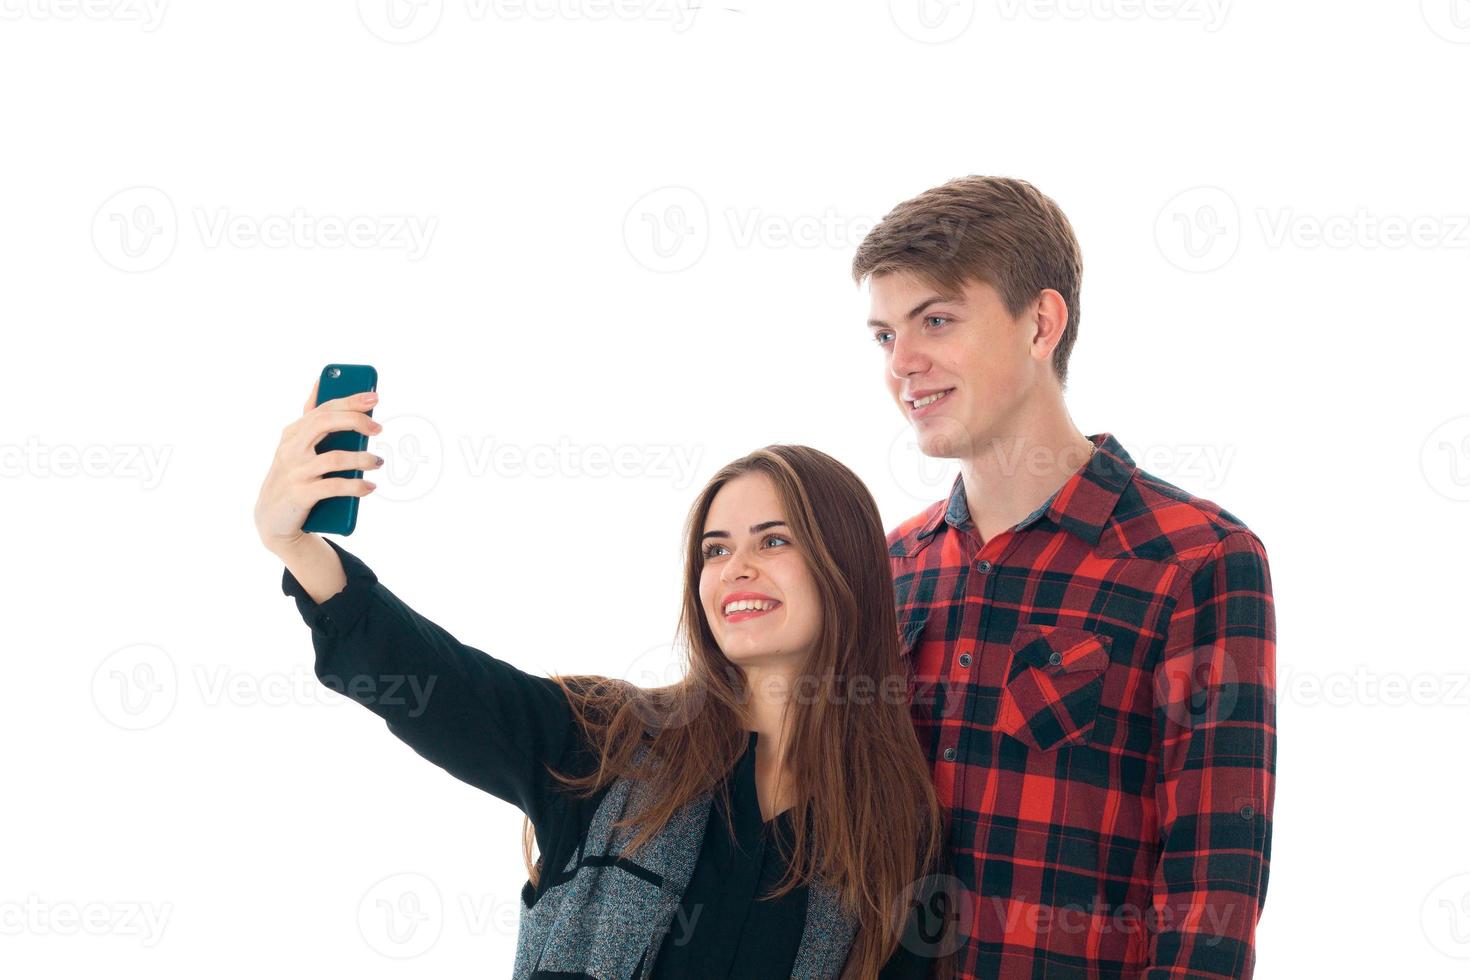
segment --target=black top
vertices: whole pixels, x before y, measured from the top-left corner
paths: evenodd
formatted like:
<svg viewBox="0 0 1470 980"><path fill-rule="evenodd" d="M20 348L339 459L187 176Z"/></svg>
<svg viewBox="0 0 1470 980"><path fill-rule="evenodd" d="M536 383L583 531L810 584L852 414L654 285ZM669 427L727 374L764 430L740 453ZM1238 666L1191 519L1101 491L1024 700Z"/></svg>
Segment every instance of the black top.
<svg viewBox="0 0 1470 980"><path fill-rule="evenodd" d="M378 581L370 568L331 539L326 539L341 558L348 582L344 589L321 604L314 603L287 568L281 584L311 628L317 679L384 718L390 731L424 757L460 779L518 807L531 818L543 860L540 886L523 885L522 900L532 905L572 856L608 786L586 800L573 798L545 772L544 763L577 776L595 770L595 760L560 689L550 678L532 675L455 639L451 634L412 609ZM778 900L760 900L787 872L776 837L792 842L790 810L763 822L753 772L758 733L751 731L746 750L728 776L735 840L727 832L721 795L716 791L702 845L680 908L663 941L653 975L660 980L698 976L703 980L788 978L800 944L808 890L800 885ZM901 945L882 970L880 980L927 977L929 962Z"/></svg>

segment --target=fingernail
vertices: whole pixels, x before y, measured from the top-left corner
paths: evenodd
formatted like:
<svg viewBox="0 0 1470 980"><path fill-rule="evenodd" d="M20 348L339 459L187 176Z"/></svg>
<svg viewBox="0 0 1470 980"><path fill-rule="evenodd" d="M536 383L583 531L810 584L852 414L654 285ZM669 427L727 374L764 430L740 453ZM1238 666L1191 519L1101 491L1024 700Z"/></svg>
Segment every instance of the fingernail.
<svg viewBox="0 0 1470 980"><path fill-rule="evenodd" d="M373 392L365 393L364 401L371 403L375 403L378 399L377 393Z"/></svg>

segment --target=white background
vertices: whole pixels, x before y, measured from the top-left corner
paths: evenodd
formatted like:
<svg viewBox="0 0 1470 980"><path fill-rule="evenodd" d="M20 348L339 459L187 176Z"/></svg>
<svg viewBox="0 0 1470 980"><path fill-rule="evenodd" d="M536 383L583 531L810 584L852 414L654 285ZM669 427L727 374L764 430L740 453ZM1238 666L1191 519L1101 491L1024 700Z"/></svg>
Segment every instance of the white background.
<svg viewBox="0 0 1470 980"><path fill-rule="evenodd" d="M324 362L372 363L380 372L383 471L348 546L406 601L468 642L534 672L660 673L679 602L680 525L698 487L720 464L768 442L805 442L835 455L864 477L891 527L944 493L954 469L919 457L887 392L848 262L866 230L899 200L968 172L1026 177L1059 202L1079 233L1087 266L1068 405L1082 432L1112 431L1145 469L1229 508L1266 542L1277 598L1281 737L1273 860L1256 976L1460 978L1470 966L1470 844L1464 834L1470 681L1462 616L1470 493L1470 404L1463 294L1470 254L1463 97L1470 65L1470 6L1463 0L1371 4L1142 0L893 0L893 4L555 0L443 0L320 4L0 0L0 266L3 270L3 591L9 608L0 847L0 968L9 976L510 976L520 884L519 812L426 764L368 712L316 684L309 635L252 528L252 504L283 427L297 416Z"/></svg>

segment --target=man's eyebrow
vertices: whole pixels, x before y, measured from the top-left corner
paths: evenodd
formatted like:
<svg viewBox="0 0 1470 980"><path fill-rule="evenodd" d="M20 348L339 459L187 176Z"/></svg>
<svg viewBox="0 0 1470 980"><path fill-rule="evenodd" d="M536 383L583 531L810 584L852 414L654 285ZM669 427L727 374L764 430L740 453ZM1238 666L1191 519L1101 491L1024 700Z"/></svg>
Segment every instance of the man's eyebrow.
<svg viewBox="0 0 1470 980"><path fill-rule="evenodd" d="M942 302L951 303L960 303L963 299L953 296L932 296L919 304L908 313L906 319L911 319L917 316L929 305ZM868 319L867 327L891 327L888 323L879 319Z"/></svg>
<svg viewBox="0 0 1470 980"><path fill-rule="evenodd" d="M774 520L752 525L749 529L749 534L757 534L766 529L778 526L787 526L785 521L780 520ZM725 530L712 530L704 533L701 537L701 541L708 538L715 537L722 537L727 538L731 536Z"/></svg>

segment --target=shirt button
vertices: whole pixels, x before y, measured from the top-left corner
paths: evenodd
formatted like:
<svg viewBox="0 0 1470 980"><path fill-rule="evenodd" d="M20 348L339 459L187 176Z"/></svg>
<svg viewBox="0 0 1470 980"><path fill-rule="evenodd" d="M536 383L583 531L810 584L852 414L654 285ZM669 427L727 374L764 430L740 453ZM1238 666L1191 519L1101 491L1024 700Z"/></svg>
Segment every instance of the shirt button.
<svg viewBox="0 0 1470 980"><path fill-rule="evenodd" d="M992 567L992 563L988 560L982 560L977 563L977 569L982 573L988 573Z"/></svg>
<svg viewBox="0 0 1470 980"><path fill-rule="evenodd" d="M965 667L969 667L972 662L972 656L968 653L962 653L958 658L960 666Z"/></svg>
<svg viewBox="0 0 1470 980"><path fill-rule="evenodd" d="M1052 666L1057 666L1061 664L1063 660L1062 653L1053 650L1048 659L1048 663Z"/></svg>
<svg viewBox="0 0 1470 980"><path fill-rule="evenodd" d="M943 758L947 761L953 761L956 757L957 753L955 747L948 747L943 752Z"/></svg>
<svg viewBox="0 0 1470 980"><path fill-rule="evenodd" d="M317 618L317 623L319 627L325 628L329 626L332 621L330 615L326 613L320 613Z"/></svg>
<svg viewBox="0 0 1470 980"><path fill-rule="evenodd" d="M1240 809L1240 816L1245 819L1249 820L1253 818L1255 812L1252 806L1247 804Z"/></svg>

